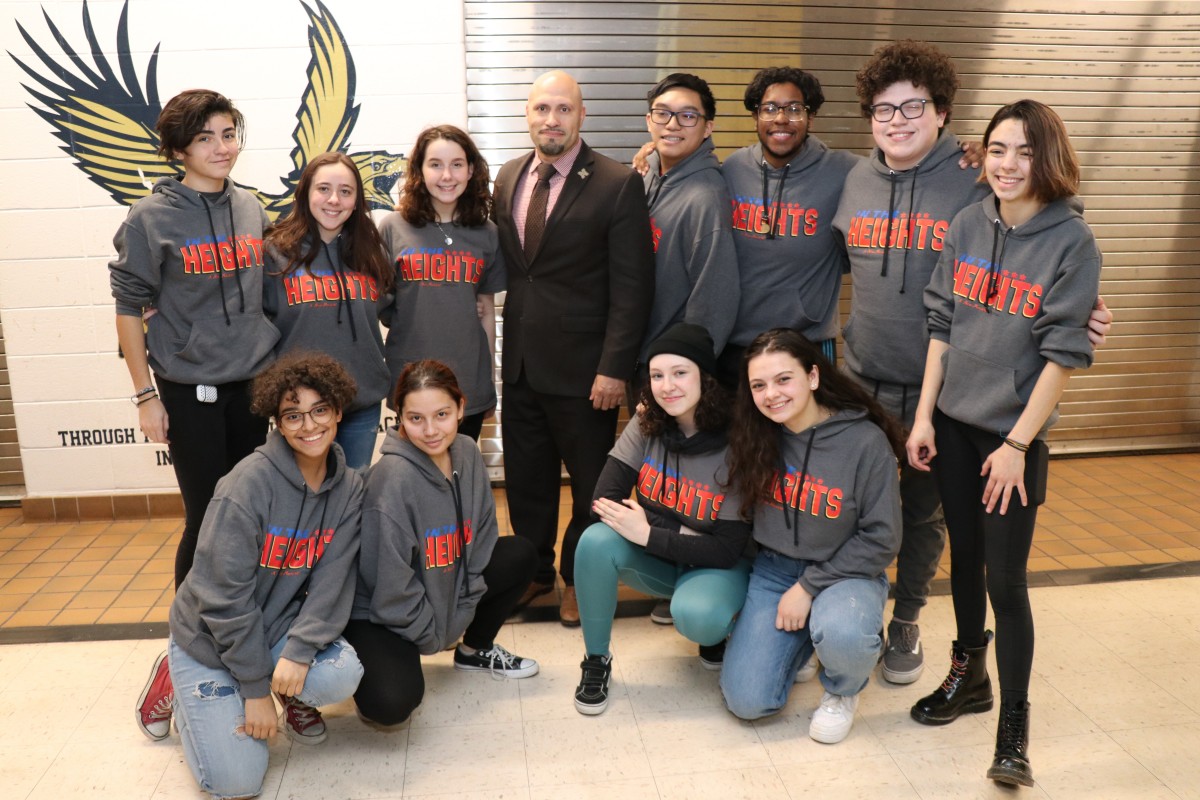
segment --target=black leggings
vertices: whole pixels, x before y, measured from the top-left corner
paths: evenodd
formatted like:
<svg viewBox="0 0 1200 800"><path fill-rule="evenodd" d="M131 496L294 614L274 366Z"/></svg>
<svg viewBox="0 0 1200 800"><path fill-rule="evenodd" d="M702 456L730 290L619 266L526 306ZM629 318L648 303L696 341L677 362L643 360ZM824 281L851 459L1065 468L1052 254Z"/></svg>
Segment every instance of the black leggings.
<svg viewBox="0 0 1200 800"><path fill-rule="evenodd" d="M364 675L354 696L355 702L362 715L379 724L394 725L405 721L422 702L425 686L421 664L421 655L415 644L385 627L365 620L351 620L343 635L356 650L364 669ZM490 649L498 632L531 582L538 565L537 551L529 540L512 535L498 538L490 561L483 573L487 589L477 605L474 617L461 638L465 646L477 649Z"/></svg>
<svg viewBox="0 0 1200 800"><path fill-rule="evenodd" d="M158 391L168 416L169 451L185 509L185 527L177 549L175 565L175 585L177 590L192 567L200 527L218 481L240 461L266 440L267 421L250 413L249 406L249 380L218 385L216 402L204 403L197 401L196 385L176 383L156 376Z"/></svg>
<svg viewBox="0 0 1200 800"><path fill-rule="evenodd" d="M951 586L959 641L968 647L985 644L986 604L990 596L996 627L996 654L1002 700L1021 701L1027 699L1034 648L1034 628L1028 594L1027 563L1035 528L1037 509L1045 498L1048 451L1044 442L1035 439L1026 455L1024 482L1030 505L1024 507L1014 490L1006 514L1000 515L998 503L990 515L981 501L987 478L979 476L984 460L1003 443L1003 437L957 421L938 411L934 419L937 454L934 471L939 485L948 532L951 557Z"/></svg>

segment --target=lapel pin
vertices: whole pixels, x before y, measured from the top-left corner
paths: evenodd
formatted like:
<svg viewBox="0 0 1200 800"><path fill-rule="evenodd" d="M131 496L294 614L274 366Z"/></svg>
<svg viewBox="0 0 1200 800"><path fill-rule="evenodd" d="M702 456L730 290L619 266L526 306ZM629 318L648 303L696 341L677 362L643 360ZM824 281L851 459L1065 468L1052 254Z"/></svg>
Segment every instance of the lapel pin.
<svg viewBox="0 0 1200 800"><path fill-rule="evenodd" d="M578 177L582 180L582 179L586 179L589 175L589 171L585 168L581 168L577 173Z"/></svg>

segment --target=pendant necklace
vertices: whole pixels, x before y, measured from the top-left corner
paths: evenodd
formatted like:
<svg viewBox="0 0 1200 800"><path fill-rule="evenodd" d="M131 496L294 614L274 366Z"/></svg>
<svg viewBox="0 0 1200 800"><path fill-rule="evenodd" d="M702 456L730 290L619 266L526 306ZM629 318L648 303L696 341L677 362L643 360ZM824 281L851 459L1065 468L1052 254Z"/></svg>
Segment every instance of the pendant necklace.
<svg viewBox="0 0 1200 800"><path fill-rule="evenodd" d="M451 236L446 233L439 220L435 219L434 222L435 225L441 232L444 238L445 244L448 246L453 244L453 240Z"/></svg>

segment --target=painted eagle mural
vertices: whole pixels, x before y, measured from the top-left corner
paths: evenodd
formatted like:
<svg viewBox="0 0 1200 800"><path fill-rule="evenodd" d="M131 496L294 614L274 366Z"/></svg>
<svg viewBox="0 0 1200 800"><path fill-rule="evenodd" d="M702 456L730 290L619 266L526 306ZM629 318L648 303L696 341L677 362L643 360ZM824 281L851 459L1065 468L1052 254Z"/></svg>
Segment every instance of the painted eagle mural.
<svg viewBox="0 0 1200 800"><path fill-rule="evenodd" d="M160 45L155 47L148 63L142 88L131 54L128 31L128 0L122 8L117 29L116 71L101 47L85 0L82 15L91 64L71 45L43 8L48 30L72 68L58 61L18 23L18 30L41 63L42 71L9 54L35 85L21 84L41 105L28 106L51 125L56 136L90 180L105 189L119 204L130 205L149 193L159 177L181 174L177 166L158 157L155 124L162 107L157 88L157 67ZM299 178L310 158L332 149L345 151L358 167L369 206L389 210L395 205L390 193L405 169L404 156L382 151L350 151L349 140L361 108L354 103L356 75L353 59L341 31L326 6L318 0L315 9L300 0L309 20L308 41L311 56L307 69L308 83L297 111L291 171L280 179L284 190L278 194L243 185L260 199L272 221L288 213Z"/></svg>

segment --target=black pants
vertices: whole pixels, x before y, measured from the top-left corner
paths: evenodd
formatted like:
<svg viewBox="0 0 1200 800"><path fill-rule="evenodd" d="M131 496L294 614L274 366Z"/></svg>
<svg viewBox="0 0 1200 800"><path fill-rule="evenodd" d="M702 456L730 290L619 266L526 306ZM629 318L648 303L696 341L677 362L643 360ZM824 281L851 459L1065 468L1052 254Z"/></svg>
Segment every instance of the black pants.
<svg viewBox="0 0 1200 800"><path fill-rule="evenodd" d="M591 505L597 481L615 440L618 410L597 411L587 397L550 395L534 391L523 373L517 383L505 383L501 426L505 460L506 493L513 532L530 540L537 548L539 564L535 580L541 583L553 583L555 576L554 558L557 539L562 463L570 474L572 501L571 517L565 532L559 569L566 585L573 585L575 547L584 529L591 524Z"/></svg>
<svg viewBox="0 0 1200 800"><path fill-rule="evenodd" d="M168 415L168 447L185 509L185 527L177 549L175 567L175 585L177 590L191 568L202 521L218 481L240 461L266 440L267 422L249 411L249 380L218 385L216 403L198 402L195 384L180 384L155 376L158 392Z"/></svg>
<svg viewBox="0 0 1200 800"><path fill-rule="evenodd" d="M385 627L366 620L351 620L343 635L356 650L364 669L364 675L354 696L357 707L364 716L375 722L386 725L400 724L422 703L425 687L420 653L415 644ZM537 554L531 542L512 536L499 537L483 576L487 587L462 638L464 645L476 649L487 649L492 645L497 634L531 581L537 565Z"/></svg>
<svg viewBox="0 0 1200 800"><path fill-rule="evenodd" d="M483 411L475 414L465 415L463 421L459 424L458 433L468 436L477 442L481 434L482 428L487 412Z"/></svg>
<svg viewBox="0 0 1200 800"><path fill-rule="evenodd" d="M1026 454L1024 482L1030 505L1024 506L1014 490L1005 515L999 514L999 504L988 514L982 500L987 478L979 476L984 460L1003 443L1003 437L952 419L938 411L934 418L937 452L935 473L941 494L951 552L951 585L959 641L968 646L983 645L987 601L990 596L996 627L996 655L1002 699L1019 701L1027 698L1034 647L1034 628L1028 595L1027 564L1035 527L1037 508L1045 499L1048 452L1044 441L1034 440Z"/></svg>

